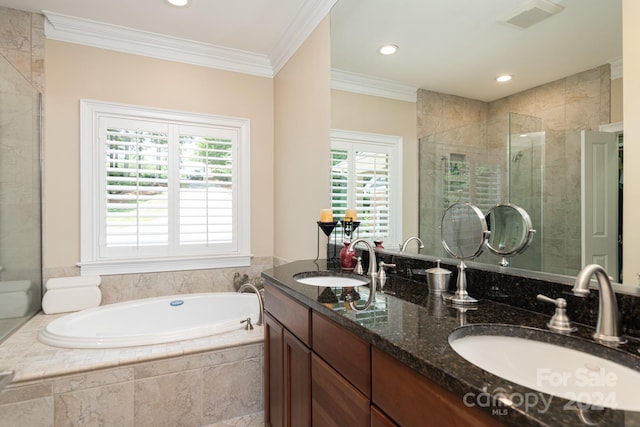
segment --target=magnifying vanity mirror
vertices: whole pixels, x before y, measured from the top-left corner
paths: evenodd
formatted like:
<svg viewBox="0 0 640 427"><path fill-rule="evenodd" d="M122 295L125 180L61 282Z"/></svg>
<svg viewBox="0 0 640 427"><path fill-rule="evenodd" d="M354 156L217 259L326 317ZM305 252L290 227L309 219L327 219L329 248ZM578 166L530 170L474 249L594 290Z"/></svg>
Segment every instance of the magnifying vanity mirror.
<svg viewBox="0 0 640 427"><path fill-rule="evenodd" d="M490 234L486 246L493 253L502 257L500 265L504 267L509 266L509 262L508 257L512 257L523 252L528 248L532 241L536 230L533 229L531 219L527 212L519 206L507 203L508 204L497 204L488 211L485 218Z"/></svg>
<svg viewBox="0 0 640 427"><path fill-rule="evenodd" d="M455 305L466 305L478 303L476 299L468 295L466 288L465 260L470 260L479 256L488 240L490 234L484 214L478 207L469 203L452 204L444 213L441 222L441 234L442 244L446 252L460 261L458 268L457 288L455 293L443 295L444 300Z"/></svg>

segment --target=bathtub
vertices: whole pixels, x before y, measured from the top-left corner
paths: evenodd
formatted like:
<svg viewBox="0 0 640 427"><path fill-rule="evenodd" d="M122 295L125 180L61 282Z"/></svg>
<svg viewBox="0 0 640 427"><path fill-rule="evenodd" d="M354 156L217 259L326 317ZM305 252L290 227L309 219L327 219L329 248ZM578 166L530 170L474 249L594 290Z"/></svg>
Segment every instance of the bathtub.
<svg viewBox="0 0 640 427"><path fill-rule="evenodd" d="M250 317L254 326L259 320L260 308L256 293L237 293L217 292L215 293L186 294L142 299L119 303L110 304L65 315L52 321L40 331L38 338L40 342L52 346L70 348L114 348L158 344L210 336L247 327L245 323L240 322Z"/></svg>

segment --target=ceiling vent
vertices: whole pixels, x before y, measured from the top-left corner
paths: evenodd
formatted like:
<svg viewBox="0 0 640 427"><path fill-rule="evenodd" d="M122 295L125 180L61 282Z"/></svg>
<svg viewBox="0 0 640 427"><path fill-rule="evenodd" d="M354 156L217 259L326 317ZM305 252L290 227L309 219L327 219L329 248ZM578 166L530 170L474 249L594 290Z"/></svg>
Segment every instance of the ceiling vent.
<svg viewBox="0 0 640 427"><path fill-rule="evenodd" d="M546 0L534 0L527 3L503 20L505 23L524 29L528 28L558 13L563 10L563 7Z"/></svg>

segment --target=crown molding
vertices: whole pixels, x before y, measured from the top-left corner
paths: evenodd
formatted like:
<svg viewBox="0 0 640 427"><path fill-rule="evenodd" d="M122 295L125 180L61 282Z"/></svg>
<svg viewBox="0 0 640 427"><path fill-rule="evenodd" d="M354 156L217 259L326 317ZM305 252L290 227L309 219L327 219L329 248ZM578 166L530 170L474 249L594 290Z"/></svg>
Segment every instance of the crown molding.
<svg viewBox="0 0 640 427"><path fill-rule="evenodd" d="M331 69L331 88L334 89L393 99L415 103L417 99L417 90L418 88L398 83L388 80L351 72L335 69Z"/></svg>
<svg viewBox="0 0 640 427"><path fill-rule="evenodd" d="M606 61L610 64L611 68L611 74L610 78L611 80L618 79L623 77L623 59L624 58L621 57L613 59Z"/></svg>
<svg viewBox="0 0 640 427"><path fill-rule="evenodd" d="M234 49L172 37L160 34L80 18L48 11L42 11L45 17L45 36L49 39L78 44L183 63L272 78L328 13L336 0L309 0L304 2L303 6L283 35L270 56L252 53Z"/></svg>
<svg viewBox="0 0 640 427"><path fill-rule="evenodd" d="M274 75L281 69L323 19L328 15L331 9L337 0L306 0L301 9L283 35L270 55L271 61L273 67Z"/></svg>
<svg viewBox="0 0 640 427"><path fill-rule="evenodd" d="M144 56L243 73L268 77L272 77L272 70L269 60L266 55L258 55L232 49L182 39L105 23L55 13L47 11L42 11L46 18L45 23L45 36L50 39L73 43Z"/></svg>

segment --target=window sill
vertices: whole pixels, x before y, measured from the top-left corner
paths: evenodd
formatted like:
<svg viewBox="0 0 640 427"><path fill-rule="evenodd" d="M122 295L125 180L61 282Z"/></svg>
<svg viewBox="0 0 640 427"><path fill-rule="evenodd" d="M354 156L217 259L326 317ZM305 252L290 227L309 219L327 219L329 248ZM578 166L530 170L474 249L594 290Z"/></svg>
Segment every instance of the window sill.
<svg viewBox="0 0 640 427"><path fill-rule="evenodd" d="M246 267L251 265L251 255L235 255L237 256L213 257L181 258L161 258L130 260L120 260L98 261L83 262L76 264L80 267L81 275L108 275L161 272L223 268Z"/></svg>

